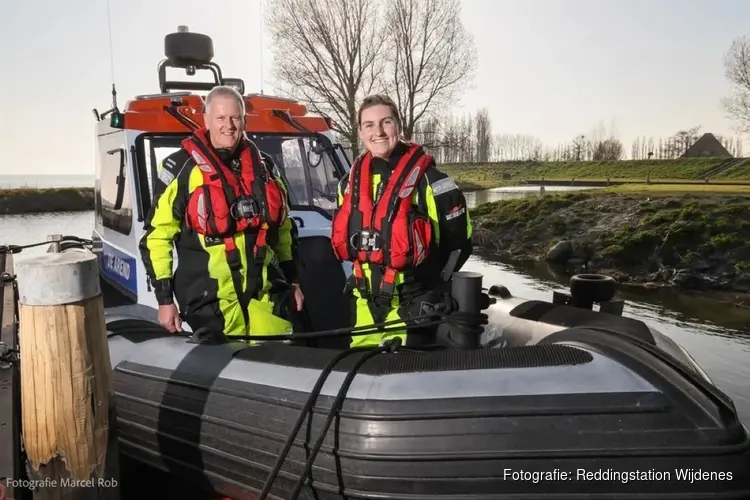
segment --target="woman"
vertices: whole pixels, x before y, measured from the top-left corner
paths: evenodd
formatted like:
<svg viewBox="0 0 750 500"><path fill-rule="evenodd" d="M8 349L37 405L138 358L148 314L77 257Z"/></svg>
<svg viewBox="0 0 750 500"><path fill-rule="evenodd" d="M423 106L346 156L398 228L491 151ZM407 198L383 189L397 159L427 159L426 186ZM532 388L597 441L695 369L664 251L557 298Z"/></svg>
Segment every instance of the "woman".
<svg viewBox="0 0 750 500"><path fill-rule="evenodd" d="M358 111L358 132L366 151L355 159L352 169L339 183L339 208L334 215L332 235L334 250L339 259L354 262L354 272L350 279L352 298L352 324L357 327L407 319L432 312L443 302L441 273L449 262L455 263L447 269L448 273L460 269L471 254L471 225L464 195L451 178L437 169L434 159L419 145L401 138L402 126L397 106L387 95L378 94L365 97ZM408 328L400 321L398 331L352 336L351 347L377 345L384 340L400 336L404 345L433 344L435 328ZM450 256L459 253L457 260Z"/></svg>

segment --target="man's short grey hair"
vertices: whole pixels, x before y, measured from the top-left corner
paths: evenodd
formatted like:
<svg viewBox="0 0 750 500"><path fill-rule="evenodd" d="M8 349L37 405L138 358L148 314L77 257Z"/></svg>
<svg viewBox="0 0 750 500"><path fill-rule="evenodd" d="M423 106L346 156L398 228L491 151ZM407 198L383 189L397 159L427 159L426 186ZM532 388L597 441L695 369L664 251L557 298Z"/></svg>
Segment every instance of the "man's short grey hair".
<svg viewBox="0 0 750 500"><path fill-rule="evenodd" d="M244 119L246 111L245 103L241 94L233 87L224 85L214 87L207 95L205 99L205 113L208 114L210 105L213 99L218 96L227 97L231 97L235 99L240 107L241 115Z"/></svg>

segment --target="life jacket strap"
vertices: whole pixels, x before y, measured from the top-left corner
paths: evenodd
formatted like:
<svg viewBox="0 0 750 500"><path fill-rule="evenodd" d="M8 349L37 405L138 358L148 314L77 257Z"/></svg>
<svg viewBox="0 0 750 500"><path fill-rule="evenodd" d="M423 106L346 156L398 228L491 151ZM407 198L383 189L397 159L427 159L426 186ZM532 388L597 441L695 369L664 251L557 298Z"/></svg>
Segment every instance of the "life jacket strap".
<svg viewBox="0 0 750 500"><path fill-rule="evenodd" d="M247 286L243 288L242 273L243 275L242 261L233 236L224 238L227 261L231 274L232 280L245 323L245 339L249 341L249 303L252 298L256 298L261 287L262 271L267 251L267 226L265 223L255 235L255 242L248 241L248 245L252 244L254 257L249 263L245 271ZM252 237L252 234L245 233L246 238Z"/></svg>

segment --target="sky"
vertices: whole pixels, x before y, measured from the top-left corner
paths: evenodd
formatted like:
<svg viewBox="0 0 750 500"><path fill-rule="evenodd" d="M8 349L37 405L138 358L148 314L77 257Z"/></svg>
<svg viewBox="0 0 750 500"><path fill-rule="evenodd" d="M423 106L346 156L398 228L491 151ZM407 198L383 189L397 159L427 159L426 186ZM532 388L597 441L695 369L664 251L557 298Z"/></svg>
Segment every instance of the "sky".
<svg viewBox="0 0 750 500"><path fill-rule="evenodd" d="M636 136L666 137L681 129L700 125L702 132L736 136L719 100L731 92L723 70L723 57L733 39L750 33L750 0L463 0L462 18L478 49L479 68L461 101L456 103L455 114L488 108L494 133L529 134L552 146L590 131L601 122L614 126L628 153ZM261 0L0 0L0 94L3 98L0 134L3 147L0 175L39 174L88 175L94 172L94 108L104 111L110 107L113 69L121 109L132 96L158 92L157 64L163 57L163 37L181 24L213 37L215 56L225 75L244 78L247 92L272 93L270 38L261 32ZM112 23L111 51L107 11Z"/></svg>

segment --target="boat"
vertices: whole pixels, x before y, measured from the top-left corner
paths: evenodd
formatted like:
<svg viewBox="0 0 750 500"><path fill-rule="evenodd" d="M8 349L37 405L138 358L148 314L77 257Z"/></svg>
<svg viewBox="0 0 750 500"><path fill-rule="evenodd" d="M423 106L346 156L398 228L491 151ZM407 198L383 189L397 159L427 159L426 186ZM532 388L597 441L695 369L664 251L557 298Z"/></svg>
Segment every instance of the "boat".
<svg viewBox="0 0 750 500"><path fill-rule="evenodd" d="M192 332L174 336L158 325L153 294L137 257L138 227L149 207L156 163L201 121L201 96L194 93L231 80L244 95L244 82L222 77L208 37L182 29L165 38L166 58L159 67L161 94L135 98L121 114L116 107L98 117L95 229L90 242L68 237L56 242L56 251L92 251L98 255L116 397L118 439L121 453L131 461L165 471L189 486L194 498L269 499L388 499L397 500L750 498L750 431L739 419L733 403L683 347L639 319L627 317L612 277L595 274L573 275L568 292L555 292L550 301L528 300L497 284L487 286L481 274L461 271L445 275L460 312L485 321L468 325L445 314L437 319L460 348L387 345L368 350L348 350L346 320L343 286L351 269L335 260L328 237L335 182L315 187L311 178L323 168L338 180L351 166L326 117L309 116L303 104L268 96L248 95L248 134L278 158L279 170L292 184L293 214L300 228L300 275L311 332L269 337L255 346ZM163 69L168 66L187 70L207 69L215 74L215 83L167 82ZM299 146L295 153L278 145L286 139ZM299 155L300 162L285 162L286 154Z"/></svg>

